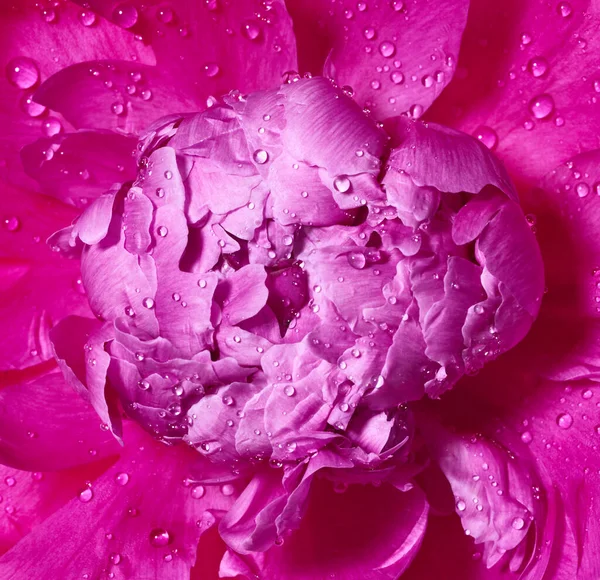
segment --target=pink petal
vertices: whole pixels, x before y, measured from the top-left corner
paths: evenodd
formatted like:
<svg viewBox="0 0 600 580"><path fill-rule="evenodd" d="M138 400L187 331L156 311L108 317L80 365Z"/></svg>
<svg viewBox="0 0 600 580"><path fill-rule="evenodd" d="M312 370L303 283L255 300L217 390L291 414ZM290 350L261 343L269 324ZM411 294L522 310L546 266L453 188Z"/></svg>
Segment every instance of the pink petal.
<svg viewBox="0 0 600 580"><path fill-rule="evenodd" d="M38 72L38 81L25 91L9 83L4 74L0 75L0 121L3 129L0 141L0 157L7 162L0 167L0 176L13 183L29 186L33 183L24 176L19 160L19 149L45 135L47 130L44 125L48 120L47 113L34 118L24 111L21 103L32 94L40 83L58 71L72 64L97 59L130 58L141 64L155 64L152 48L135 40L131 34L101 19L93 26L84 26L80 19L81 9L71 3L55 7L43 7L47 15L54 14L54 21L49 23L36 5L19 3L3 5L0 9L0 52L3 56L2 71L13 58L24 57L34 60L30 70ZM35 72L30 79L35 81Z"/></svg>
<svg viewBox="0 0 600 580"><path fill-rule="evenodd" d="M183 447L165 447L132 427L127 429L127 445L120 460L89 486L81 489L79 494L42 524L38 526L0 560L0 565L6 578L31 577L78 577L85 573L94 578L109 569L131 578L156 577L178 579L188 574L196 559L196 548L201 534L213 525L220 512L231 504L232 497L223 495L214 485L201 488L181 483L189 477L191 468L199 456Z"/></svg>
<svg viewBox="0 0 600 580"><path fill-rule="evenodd" d="M596 76L590 73L597 64L598 40L595 31L599 17L586 0L549 3L543 6L529 3L509 6L478 0L472 1L459 59L459 74L428 115L431 119L475 135L497 152L519 184L534 185L560 162L580 152L597 147L598 126ZM535 101L543 104L535 108Z"/></svg>
<svg viewBox="0 0 600 580"><path fill-rule="evenodd" d="M190 3L185 0L175 0L167 6L155 0L148 3L132 2L137 8L136 18L124 20L123 25L134 23L128 30L132 34L141 34L154 50L158 68L169 75L171 86L176 87L176 93L192 96L199 103L205 103L209 95L220 95L237 88L245 93L272 87L280 82L282 72L297 69L295 40L291 20L288 15L283 0L273 1L268 8L268 17L260 0L226 4L212 2ZM107 18L119 23L120 19L115 17L113 4L98 0L85 3ZM268 22L264 21L256 15L261 14Z"/></svg>
<svg viewBox="0 0 600 580"><path fill-rule="evenodd" d="M107 457L118 452L118 445L100 427L101 421L93 410L66 382L59 372L53 371L30 381L6 386L0 390L0 462L21 469L44 471L66 469Z"/></svg>
<svg viewBox="0 0 600 580"><path fill-rule="evenodd" d="M387 484L377 488L369 485L352 485L336 494L331 483L323 479L315 479L311 486L306 513L298 530L264 554L237 559L232 557L223 560L220 574L231 579L246 568L269 578L284 578L292 580L324 580L333 576L342 580L395 580L404 571L418 550L425 530L428 506L419 490L401 492Z"/></svg>
<svg viewBox="0 0 600 580"><path fill-rule="evenodd" d="M325 63L325 70L340 86L345 85L352 88L360 105L370 108L378 118L382 119L409 111L417 117L422 114L450 81L453 75L461 38L467 19L468 2L444 0L431 5L427 2L406 2L397 0L373 7L349 0L344 0L334 6L317 0L288 2L297 33L301 69L320 75Z"/></svg>
<svg viewBox="0 0 600 580"><path fill-rule="evenodd" d="M216 288L215 299L220 302L226 301L223 307L222 317L224 322L229 325L235 325L242 321L250 318L259 312L266 303L268 295L266 283L266 273L263 266L250 264L232 273Z"/></svg>
<svg viewBox="0 0 600 580"><path fill-rule="evenodd" d="M13 369L34 365L52 357L48 333L55 321L68 314L88 314L89 310L79 275L79 264L53 252L44 242L49 235L72 221L75 216L72 210L50 198L5 187L2 192L2 222L0 226L0 296L0 318L4 327L12 330L0 335L0 369Z"/></svg>
<svg viewBox="0 0 600 580"><path fill-rule="evenodd" d="M25 536L66 503L84 487L86 480L94 479L111 464L107 460L82 467L56 472L22 471L0 464L0 485L3 514L0 520L0 555L6 552Z"/></svg>
<svg viewBox="0 0 600 580"><path fill-rule="evenodd" d="M88 131L41 139L24 147L21 151L21 158L25 171L29 176L38 181L43 192L75 206L82 207L111 188L116 183L122 183L135 178L136 172L135 162L131 154L135 149L135 139L114 133Z"/></svg>

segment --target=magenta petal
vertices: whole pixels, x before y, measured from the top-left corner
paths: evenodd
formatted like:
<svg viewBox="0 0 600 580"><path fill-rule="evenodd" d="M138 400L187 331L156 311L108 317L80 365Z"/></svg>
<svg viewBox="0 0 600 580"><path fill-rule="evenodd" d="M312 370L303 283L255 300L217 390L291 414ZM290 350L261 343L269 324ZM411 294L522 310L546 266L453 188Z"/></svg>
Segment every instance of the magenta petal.
<svg viewBox="0 0 600 580"><path fill-rule="evenodd" d="M111 188L115 184L135 179L136 166L132 154L135 148L135 139L114 133L85 131L51 138L41 139L21 149L21 158L25 170L28 175L39 182L43 193L54 196L66 203L82 207Z"/></svg>
<svg viewBox="0 0 600 580"><path fill-rule="evenodd" d="M268 295L266 280L267 275L263 266L250 264L244 267L228 276L216 289L215 298L220 304L224 302L222 316L225 323L229 325L235 325L252 317L260 311L266 303Z"/></svg>
<svg viewBox="0 0 600 580"><path fill-rule="evenodd" d="M519 3L509 6L484 0L472 0L460 54L459 67L462 71L433 106L429 115L432 120L452 126L474 135L495 151L507 165L515 181L526 186L536 185L539 180L561 162L583 151L596 148L600 122L597 112L596 76L589 73L596 66L599 43L595 30L598 24L598 15L587 0L573 0L552 3L541 7L533 3Z"/></svg>
<svg viewBox="0 0 600 580"><path fill-rule="evenodd" d="M200 489L182 484L190 475L189 469L198 461L197 456L184 448L165 447L140 433L138 429L128 429L126 439L128 443L119 461L88 487L82 487L79 494L26 537L0 559L0 565L6 578L31 577L78 577L85 573L96 578L104 570L111 569L130 578L153 578L178 579L187 576L196 559L196 549L200 535L214 524L221 510L227 508L232 500L213 486Z"/></svg>
<svg viewBox="0 0 600 580"><path fill-rule="evenodd" d="M118 452L119 448L112 438L100 429L100 420L90 405L83 400L65 381L61 374L54 371L27 382L3 387L0 391L0 462L21 469L44 471L66 469L103 458Z"/></svg>
<svg viewBox="0 0 600 580"><path fill-rule="evenodd" d="M290 10L297 31L301 69L320 74L325 64L325 73L333 78L340 86L345 85L353 89L360 105L370 108L380 120L409 111L419 117L430 105L452 78L456 64L462 34L466 23L469 4L466 0L454 1L448 0L438 1L433 5L423 1L409 3L397 1L386 2L379 6L361 9L361 5L351 0L344 0L333 5L319 0L294 0L289 2Z"/></svg>

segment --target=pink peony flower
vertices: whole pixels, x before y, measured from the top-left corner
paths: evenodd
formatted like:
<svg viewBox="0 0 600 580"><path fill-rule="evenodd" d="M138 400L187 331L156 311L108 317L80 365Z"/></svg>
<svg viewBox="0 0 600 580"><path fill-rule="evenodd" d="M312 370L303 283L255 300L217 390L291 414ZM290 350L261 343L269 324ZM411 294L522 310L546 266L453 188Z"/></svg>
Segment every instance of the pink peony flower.
<svg viewBox="0 0 600 580"><path fill-rule="evenodd" d="M312 0L121 2L10 3L0 8L2 66L1 212L0 467L0 578L265 579L581 578L600 578L598 512L598 318L600 258L596 249L600 186L597 155L597 9L584 2L533 3Z"/></svg>

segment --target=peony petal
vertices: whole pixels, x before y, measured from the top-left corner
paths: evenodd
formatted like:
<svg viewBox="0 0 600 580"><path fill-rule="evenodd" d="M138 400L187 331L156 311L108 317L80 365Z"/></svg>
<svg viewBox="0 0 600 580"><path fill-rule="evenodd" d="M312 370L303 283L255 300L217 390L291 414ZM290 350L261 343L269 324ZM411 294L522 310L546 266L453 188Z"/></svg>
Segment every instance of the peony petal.
<svg viewBox="0 0 600 580"><path fill-rule="evenodd" d="M85 293L79 274L79 263L64 258L51 251L43 241L52 233L71 222L74 217L73 211L52 199L5 186L2 192L2 223L0 227L0 318L3 327L12 329L0 335L0 370L15 369L38 364L52 357L48 333L55 321L68 314L89 314Z"/></svg>
<svg viewBox="0 0 600 580"><path fill-rule="evenodd" d="M599 17L597 10L586 0L549 3L543 6L532 3L499 4L480 0L472 0L458 65L460 72L427 116L433 120L457 128L474 135L495 151L507 165L517 184L527 186L534 185L559 163L580 152L598 147L597 78L591 73L596 65L599 41L595 32Z"/></svg>
<svg viewBox="0 0 600 580"><path fill-rule="evenodd" d="M333 5L319 0L293 0L288 3L297 33L301 69L320 75L325 63L325 72L339 84L352 87L360 105L369 107L378 118L382 119L409 111L415 116L420 116L451 80L463 30L466 24L469 2L465 0L455 1L448 0L438 1L433 5L426 1L408 2L397 0L373 7L349 0L344 0Z"/></svg>
<svg viewBox="0 0 600 580"><path fill-rule="evenodd" d="M153 48L135 40L131 34L99 18L93 26L85 26L82 22L80 8L71 3L66 3L59 6L38 7L29 3L13 3L0 6L0 52L3 56L1 64L3 72L11 59L26 57L34 62L26 61L32 72L26 85L33 84L25 90L11 84L4 75L0 75L0 120L3 130L0 140L0 158L6 161L0 168L0 176L12 183L30 187L33 183L24 176L19 160L19 149L41 137L60 129L60 121L56 116L48 117L47 112L32 104L31 97L38 84L60 70L72 64L97 59L127 58L137 62L141 65L154 64ZM47 18L54 18L50 23Z"/></svg>
<svg viewBox="0 0 600 580"><path fill-rule="evenodd" d="M31 381L5 386L0 391L0 462L21 469L42 471L67 469L84 464L118 453L120 447L100 427L101 421L89 404L82 399L66 382L60 372L52 371Z"/></svg>
<svg viewBox="0 0 600 580"><path fill-rule="evenodd" d="M127 445L119 461L94 482L80 490L80 494L40 525L0 559L0 565L7 579L27 577L75 577L86 573L95 578L109 568L131 578L180 578L188 574L196 559L196 549L200 535L216 522L215 514L232 504L232 496L226 496L213 486L203 488L181 485L190 475L189 469L199 457L183 447L166 447L144 435L136 428L129 428L126 437Z"/></svg>
<svg viewBox="0 0 600 580"><path fill-rule="evenodd" d="M21 151L21 158L26 173L39 183L42 191L72 205L82 207L111 188L116 183L122 183L135 179L136 169L132 153L135 149L135 139L114 133L86 131L40 139L34 143L26 145Z"/></svg>

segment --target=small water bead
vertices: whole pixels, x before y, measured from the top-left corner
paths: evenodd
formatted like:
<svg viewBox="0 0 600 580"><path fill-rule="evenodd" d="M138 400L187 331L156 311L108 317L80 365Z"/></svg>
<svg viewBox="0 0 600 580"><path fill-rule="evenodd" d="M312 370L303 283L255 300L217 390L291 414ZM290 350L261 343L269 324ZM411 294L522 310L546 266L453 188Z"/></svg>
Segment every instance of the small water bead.
<svg viewBox="0 0 600 580"><path fill-rule="evenodd" d="M381 84L380 81L376 80L372 80L370 84L371 88L375 90L379 90L381 88Z"/></svg>
<svg viewBox="0 0 600 580"><path fill-rule="evenodd" d="M206 280L202 279L201 278L198 282L198 286L203 289L207 287L207 283Z"/></svg>
<svg viewBox="0 0 600 580"><path fill-rule="evenodd" d="M539 56L531 59L528 64L528 69L533 76L537 78L544 76L548 70L549 66L547 59L541 56Z"/></svg>
<svg viewBox="0 0 600 580"><path fill-rule="evenodd" d="M94 12L87 10L80 12L79 16L79 20L83 26L89 27L94 25L97 20L96 14Z"/></svg>
<svg viewBox="0 0 600 580"><path fill-rule="evenodd" d="M458 500L456 504L456 509L461 512L465 511L466 509L466 503L462 500Z"/></svg>
<svg viewBox="0 0 600 580"><path fill-rule="evenodd" d="M234 403L235 402L232 396L230 395L225 395L222 397L222 401L224 405L228 406L232 406Z"/></svg>
<svg viewBox="0 0 600 580"><path fill-rule="evenodd" d="M352 251L347 256L348 262L353 268L358 269L363 269L366 264L366 258L363 252L357 251Z"/></svg>
<svg viewBox="0 0 600 580"><path fill-rule="evenodd" d="M138 12L135 6L127 3L123 3L116 6L113 11L112 16L112 20L116 25L126 29L133 27L138 22Z"/></svg>
<svg viewBox="0 0 600 580"><path fill-rule="evenodd" d="M27 57L17 57L8 62L6 69L6 75L9 82L18 88L23 89L28 89L36 85L41 77L36 62Z"/></svg>
<svg viewBox="0 0 600 580"><path fill-rule="evenodd" d="M173 176L173 173L169 170L167 170L164 172L164 176L167 180L171 180Z"/></svg>
<svg viewBox="0 0 600 580"><path fill-rule="evenodd" d="M147 89L144 89L141 93L140 95L142 99L142 100L147 101L151 99L152 95L152 94L151 90Z"/></svg>
<svg viewBox="0 0 600 580"><path fill-rule="evenodd" d="M392 0L390 6L391 4L391 8L395 11L398 12L403 10L405 5L403 0Z"/></svg>
<svg viewBox="0 0 600 580"><path fill-rule="evenodd" d="M570 3L565 1L566 2L560 2L557 7L557 12L558 10L559 15L565 18L569 17L572 13L572 7Z"/></svg>
<svg viewBox="0 0 600 580"><path fill-rule="evenodd" d="M225 496L231 496L234 492L235 490L232 484L223 484L220 489L222 494Z"/></svg>
<svg viewBox="0 0 600 580"><path fill-rule="evenodd" d="M115 553L111 553L110 557L109 557L111 562L115 565L119 565L121 563L122 559L122 558L121 554Z"/></svg>
<svg viewBox="0 0 600 580"><path fill-rule="evenodd" d="M376 34L376 32L374 28L369 28L371 27L364 29L364 35L367 40L371 40L375 38Z"/></svg>
<svg viewBox="0 0 600 580"><path fill-rule="evenodd" d="M150 544L154 547L164 547L170 544L172 540L171 534L166 530L162 528L155 528L150 532L149 537Z"/></svg>
<svg viewBox="0 0 600 580"><path fill-rule="evenodd" d="M589 390L583 391L582 396L583 399L587 400L591 399L593 395L593 391L588 389Z"/></svg>
<svg viewBox="0 0 600 580"><path fill-rule="evenodd" d="M415 104L410 107L409 112L412 118L417 119L421 117L424 111L424 110L423 106L419 104Z"/></svg>
<svg viewBox="0 0 600 580"><path fill-rule="evenodd" d="M350 190L351 186L351 182L347 175L339 175L334 179L333 184L335 190L341 193L346 193Z"/></svg>
<svg viewBox="0 0 600 580"><path fill-rule="evenodd" d="M522 517L517 517L512 520L512 525L513 529L518 530L519 530L523 529L525 525L525 521Z"/></svg>
<svg viewBox="0 0 600 580"><path fill-rule="evenodd" d="M93 492L91 488L87 486L87 488L80 492L78 496L80 501L83 503L87 503L91 501L93 498Z"/></svg>
<svg viewBox="0 0 600 580"><path fill-rule="evenodd" d="M529 120L526 120L523 125L524 129L528 131L532 130L534 127L535 126L533 122Z"/></svg>
<svg viewBox="0 0 600 580"><path fill-rule="evenodd" d="M395 54L396 50L395 44L389 41L383 41L379 46L379 51L383 57L387 58L391 58Z"/></svg>
<svg viewBox="0 0 600 580"><path fill-rule="evenodd" d="M269 157L267 152L265 150L259 149L255 151L254 150L253 157L254 161L259 164L264 164L268 161Z"/></svg>
<svg viewBox="0 0 600 580"><path fill-rule="evenodd" d="M286 396L290 397L294 396L295 392L295 388L291 385L287 385L284 389L284 394L285 392Z"/></svg>
<svg viewBox="0 0 600 580"><path fill-rule="evenodd" d="M489 127L485 126L480 126L475 133L475 137L484 145L491 150L495 149L498 139L497 135L495 131Z"/></svg>
<svg viewBox="0 0 600 580"><path fill-rule="evenodd" d="M165 226L159 226L157 229L157 234L161 237L166 237L168 233L168 228Z"/></svg>
<svg viewBox="0 0 600 580"><path fill-rule="evenodd" d="M140 352L136 352L135 355L136 360L140 362L142 362L145 360L145 356L144 354Z"/></svg>
<svg viewBox="0 0 600 580"><path fill-rule="evenodd" d="M524 431L521 435L521 441L526 444L532 443L533 437L530 431Z"/></svg>
<svg viewBox="0 0 600 580"><path fill-rule="evenodd" d="M567 429L571 427L573 423L573 417L568 413L563 413L558 416L556 421L558 426L563 429Z"/></svg>
<svg viewBox="0 0 600 580"><path fill-rule="evenodd" d="M24 94L20 102L21 109L29 116L35 118L39 117L44 114L48 110L45 106L35 102L32 94Z"/></svg>
<svg viewBox="0 0 600 580"><path fill-rule="evenodd" d="M559 116L557 116L554 121L556 126L558 127L562 127L565 123L565 121L563 117Z"/></svg>
<svg viewBox="0 0 600 580"><path fill-rule="evenodd" d="M48 117L42 125L42 130L44 134L48 137L54 136L58 134L62 131L62 125L59 119L55 117Z"/></svg>
<svg viewBox="0 0 600 580"><path fill-rule="evenodd" d="M255 41L259 39L261 33L261 29L257 23L253 21L248 21L242 24L242 31L243 35L250 40Z"/></svg>
<svg viewBox="0 0 600 580"><path fill-rule="evenodd" d="M169 7L162 7L157 12L157 19L165 24L169 24L173 22L175 14L173 10Z"/></svg>
<svg viewBox="0 0 600 580"><path fill-rule="evenodd" d="M422 79L422 83L425 88L430 88L434 83L434 78L430 75L424 75Z"/></svg>
<svg viewBox="0 0 600 580"><path fill-rule="evenodd" d="M405 78L403 73L399 71L394 71L390 74L390 78L393 83L397 85L397 84L401 84L404 82Z"/></svg>
<svg viewBox="0 0 600 580"><path fill-rule="evenodd" d="M526 33L522 33L521 38L521 44L525 46L529 45L532 41L532 38L530 34Z"/></svg>
<svg viewBox="0 0 600 580"><path fill-rule="evenodd" d="M138 386L141 390L145 391L149 390L151 385L150 384L147 380L141 380L138 382Z"/></svg>
<svg viewBox="0 0 600 580"><path fill-rule="evenodd" d="M128 474L124 472L120 472L122 473L118 473L115 477L115 480L118 485L123 486L127 485L129 481L129 474Z"/></svg>
<svg viewBox="0 0 600 580"><path fill-rule="evenodd" d="M532 115L537 119L544 119L551 115L554 110L554 101L552 97L548 94L542 94L533 98L529 103L529 108Z"/></svg>
<svg viewBox="0 0 600 580"><path fill-rule="evenodd" d="M193 487L192 488L190 494L194 499L198 499L202 498L205 494L205 487L201 485L197 485Z"/></svg>
<svg viewBox="0 0 600 580"><path fill-rule="evenodd" d="M6 230L10 232L16 232L20 227L20 221L16 216L12 216L5 219L4 218L3 224Z"/></svg>
<svg viewBox="0 0 600 580"><path fill-rule="evenodd" d="M590 192L590 188L588 184L584 182L581 182L576 185L575 190L577 194L580 198L583 198L587 196Z"/></svg>
<svg viewBox="0 0 600 580"><path fill-rule="evenodd" d="M142 302L143 306L148 309L153 309L155 305L155 302L152 298L148 297L147 297L142 300Z"/></svg>
<svg viewBox="0 0 600 580"><path fill-rule="evenodd" d="M16 480L14 477L10 476L9 476L5 478L5 484L9 487L14 487L16 484Z"/></svg>

